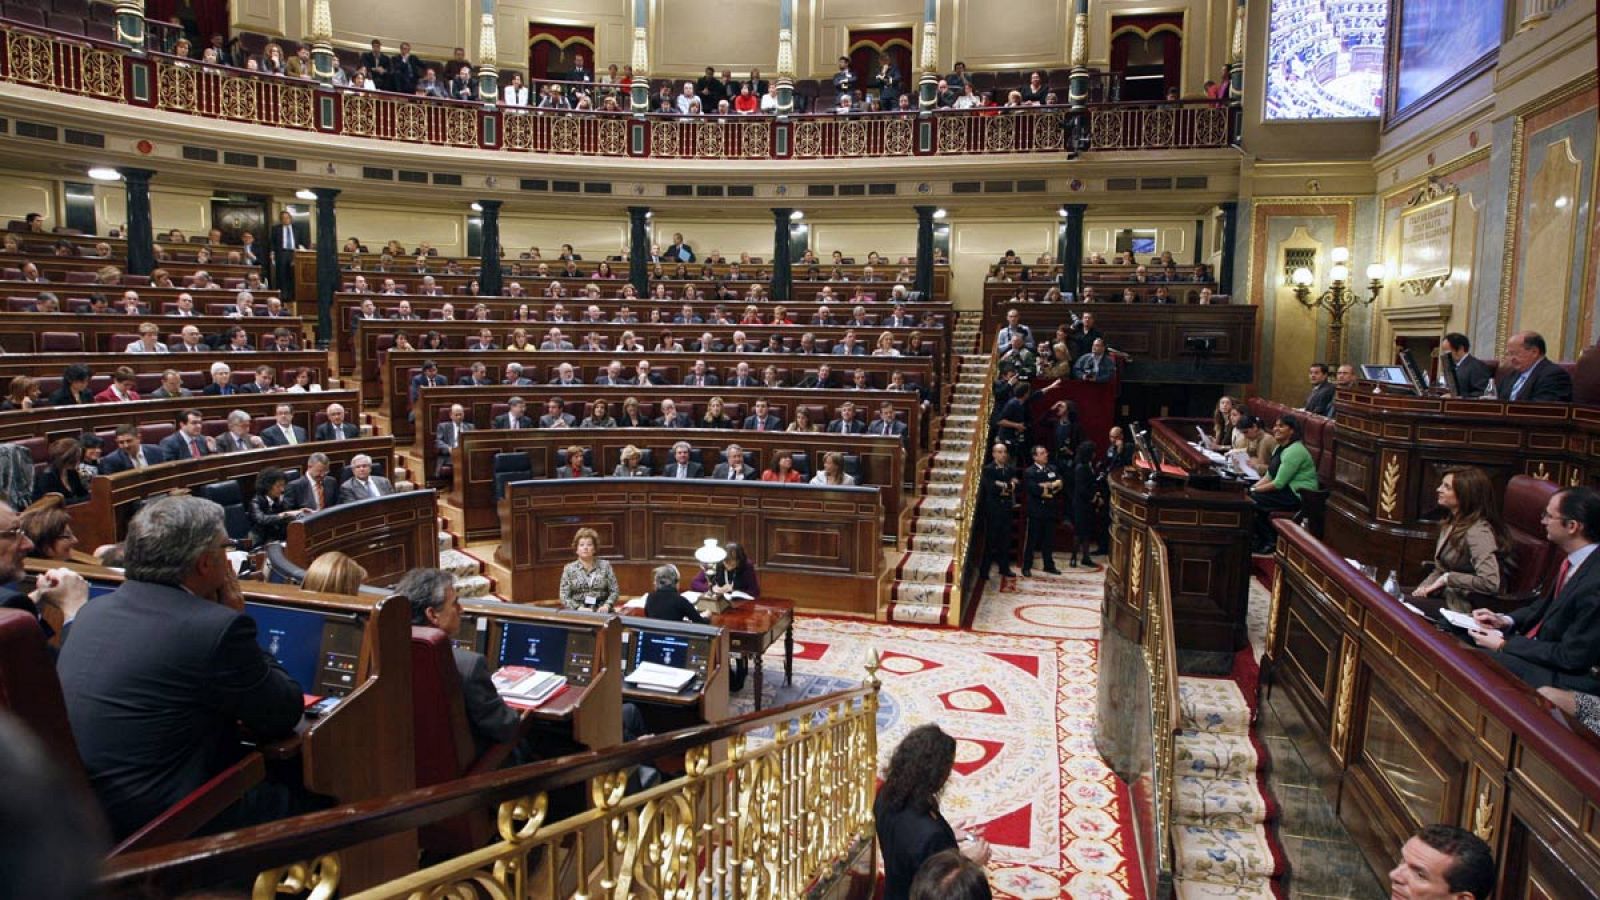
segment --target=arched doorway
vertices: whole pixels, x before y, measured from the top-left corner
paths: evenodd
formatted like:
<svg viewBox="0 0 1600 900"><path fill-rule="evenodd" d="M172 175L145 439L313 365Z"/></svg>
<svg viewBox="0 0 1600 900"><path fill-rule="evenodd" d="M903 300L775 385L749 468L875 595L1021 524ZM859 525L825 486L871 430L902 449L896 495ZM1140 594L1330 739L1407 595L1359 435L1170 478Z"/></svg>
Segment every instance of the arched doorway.
<svg viewBox="0 0 1600 900"><path fill-rule="evenodd" d="M553 25L529 22L528 64L529 78L533 80L563 80L574 70L577 57L581 55L585 61L585 69L593 79L596 70L595 31L593 27Z"/></svg>
<svg viewBox="0 0 1600 900"><path fill-rule="evenodd" d="M1112 21L1110 68L1122 78L1121 100L1137 102L1160 102L1170 89L1181 89L1183 29L1183 16L1180 12L1133 16L1114 16Z"/></svg>
<svg viewBox="0 0 1600 900"><path fill-rule="evenodd" d="M878 89L874 84L880 70L880 58L886 53L892 61L900 79L898 87L893 92L896 97L914 89L918 73L912 73L912 31L909 27L891 29L853 30L849 32L849 49L847 54L851 68L858 78L865 95L877 96Z"/></svg>

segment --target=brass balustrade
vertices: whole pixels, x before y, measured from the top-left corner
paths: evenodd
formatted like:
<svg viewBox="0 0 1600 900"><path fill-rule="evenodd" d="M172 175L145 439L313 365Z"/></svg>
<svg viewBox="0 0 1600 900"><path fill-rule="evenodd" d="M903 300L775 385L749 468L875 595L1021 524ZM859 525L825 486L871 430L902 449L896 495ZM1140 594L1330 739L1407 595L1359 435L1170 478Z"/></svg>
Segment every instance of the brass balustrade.
<svg viewBox="0 0 1600 900"><path fill-rule="evenodd" d="M974 431L975 452L969 454L963 479L954 555L955 582L951 590L949 624L957 624L961 622L966 565L970 550L972 526L975 518L982 470L988 457L987 426L993 403L992 385L996 374L996 357L990 353ZM953 361L959 367L960 354L956 354Z"/></svg>
<svg viewBox="0 0 1600 900"><path fill-rule="evenodd" d="M207 64L153 52L135 56L120 45L6 21L0 24L0 80L56 92L213 119L412 144L574 156L687 159L804 159L944 157L1007 154L1060 154L1067 151L1074 114L1063 106L940 110L932 115L891 112L832 115L689 117L509 107L327 86L311 81ZM1092 104L1086 117L1090 150L1151 150L1221 148L1229 146L1228 109L1209 100L1155 105Z"/></svg>
<svg viewBox="0 0 1600 900"><path fill-rule="evenodd" d="M252 896L264 900L286 894L325 898L520 897L686 897L763 898L804 896L817 881L839 877L873 838L872 807L877 767L878 660L872 653L862 686L713 724L650 737L601 753L587 753L482 775L374 801L118 858L103 879L108 893L156 895L256 874ZM340 855L348 847L483 808L495 809L498 841L357 893L340 891ZM684 773L631 796L624 791L631 767L676 755L684 757ZM589 808L557 822L548 819L550 793L574 785L585 785ZM754 734L770 726L772 738Z"/></svg>

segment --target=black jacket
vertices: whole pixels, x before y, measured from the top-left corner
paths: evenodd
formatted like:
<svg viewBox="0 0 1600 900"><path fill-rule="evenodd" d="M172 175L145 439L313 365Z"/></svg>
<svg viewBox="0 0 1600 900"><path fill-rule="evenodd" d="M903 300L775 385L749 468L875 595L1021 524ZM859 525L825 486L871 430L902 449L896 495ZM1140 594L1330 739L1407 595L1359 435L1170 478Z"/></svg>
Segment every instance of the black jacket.
<svg viewBox="0 0 1600 900"><path fill-rule="evenodd" d="M920 812L907 808L888 810L881 794L874 805L874 818L879 847L884 860L885 878L884 900L908 900L912 881L924 861L939 852L958 847L953 830L938 812Z"/></svg>
<svg viewBox="0 0 1600 900"><path fill-rule="evenodd" d="M1468 354L1455 366L1458 395L1465 398L1479 398L1487 388L1491 380L1487 364Z"/></svg>
<svg viewBox="0 0 1600 900"><path fill-rule="evenodd" d="M708 620L681 594L675 589L652 590L647 596L645 609L647 618L671 621L686 621L707 625Z"/></svg>
<svg viewBox="0 0 1600 900"><path fill-rule="evenodd" d="M259 493L253 495L246 504L246 511L250 524L250 532L253 542L258 546L269 542L285 540L289 520L285 513L291 509L299 509L287 505L285 499L287 492L282 496L275 499Z"/></svg>
<svg viewBox="0 0 1600 900"><path fill-rule="evenodd" d="M483 655L453 646L453 657L461 679L466 713L479 756L493 745L506 742L515 737L520 719L519 715L506 705L492 682L486 659Z"/></svg>
<svg viewBox="0 0 1600 900"><path fill-rule="evenodd" d="M1573 388L1571 376L1561 367L1547 358L1543 358L1534 366L1528 379L1517 396L1510 395L1521 373L1506 370L1497 381L1497 394L1499 399L1532 402L1572 402Z"/></svg>
<svg viewBox="0 0 1600 900"><path fill-rule="evenodd" d="M1302 408L1306 412L1326 417L1332 417L1336 388L1333 382L1325 381L1313 388L1309 394Z"/></svg>
<svg viewBox="0 0 1600 900"><path fill-rule="evenodd" d="M257 643L257 624L248 616L175 587L130 580L109 595L86 605L75 619L72 640L63 646L58 668L69 718L85 770L117 837L125 837L233 763L239 756L239 722L264 741L288 736L301 719L304 703L302 689Z"/></svg>
<svg viewBox="0 0 1600 900"><path fill-rule="evenodd" d="M1577 571L1569 573L1559 595L1542 597L1533 603L1509 614L1516 624L1507 633L1507 642L1500 652L1544 670L1547 679L1535 685L1552 684L1592 693L1600 688L1592 670L1600 661L1600 549L1592 552ZM1537 626L1539 631L1533 639L1526 635ZM1526 667L1513 666L1521 675Z"/></svg>

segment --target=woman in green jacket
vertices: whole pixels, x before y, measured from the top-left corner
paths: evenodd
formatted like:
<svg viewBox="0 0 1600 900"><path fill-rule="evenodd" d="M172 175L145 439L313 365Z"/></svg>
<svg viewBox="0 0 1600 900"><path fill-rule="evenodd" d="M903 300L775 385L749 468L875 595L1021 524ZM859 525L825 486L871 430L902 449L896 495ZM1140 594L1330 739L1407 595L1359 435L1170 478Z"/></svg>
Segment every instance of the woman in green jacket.
<svg viewBox="0 0 1600 900"><path fill-rule="evenodd" d="M1283 415L1271 429L1278 446L1271 457L1267 474L1248 490L1256 509L1255 532L1255 553L1271 554L1276 541L1270 522L1271 513L1281 511L1297 512L1301 506L1300 496L1303 491L1320 489L1316 468L1303 439L1303 424L1297 415Z"/></svg>

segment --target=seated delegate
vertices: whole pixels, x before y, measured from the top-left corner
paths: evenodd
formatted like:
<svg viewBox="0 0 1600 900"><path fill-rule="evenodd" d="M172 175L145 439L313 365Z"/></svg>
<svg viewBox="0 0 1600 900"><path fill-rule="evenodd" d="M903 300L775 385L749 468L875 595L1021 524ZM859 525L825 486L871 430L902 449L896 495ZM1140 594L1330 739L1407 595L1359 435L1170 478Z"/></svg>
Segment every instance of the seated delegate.
<svg viewBox="0 0 1600 900"><path fill-rule="evenodd" d="M1593 553L1600 538L1600 494L1587 487L1564 489L1551 497L1543 517L1548 539L1566 556L1553 586L1534 602L1505 616L1484 608L1472 611L1477 626L1468 633L1477 645L1496 654L1497 661L1534 687L1550 686L1588 693L1600 693L1600 681L1593 669L1600 661L1600 562Z"/></svg>
<svg viewBox="0 0 1600 900"><path fill-rule="evenodd" d="M668 564L655 568L652 579L653 589L646 597L645 614L647 618L670 621L685 621L700 624L708 624L708 620L698 610L678 589L680 574L676 566Z"/></svg>
<svg viewBox="0 0 1600 900"><path fill-rule="evenodd" d="M613 569L608 561L598 556L598 534L593 528L579 528L574 537L573 546L577 558L564 567L559 584L560 601L564 608L609 611L616 606L620 593L619 584Z"/></svg>
<svg viewBox="0 0 1600 900"><path fill-rule="evenodd" d="M1255 538L1255 552L1264 554L1271 553L1275 542L1269 516L1274 511L1296 511L1300 509L1302 491L1317 491L1319 484L1315 466L1303 441L1303 424L1298 416L1289 414L1281 417L1273 428L1273 436L1278 446L1271 456L1266 475L1249 488L1249 494L1256 507Z"/></svg>
<svg viewBox="0 0 1600 900"><path fill-rule="evenodd" d="M1498 594L1503 588L1502 560L1507 557L1508 543L1499 516L1492 483L1482 469L1463 467L1445 472L1437 491L1438 503L1450 514L1437 539L1433 573L1415 592L1422 596L1442 595L1446 607L1463 613L1471 610L1468 593Z"/></svg>

